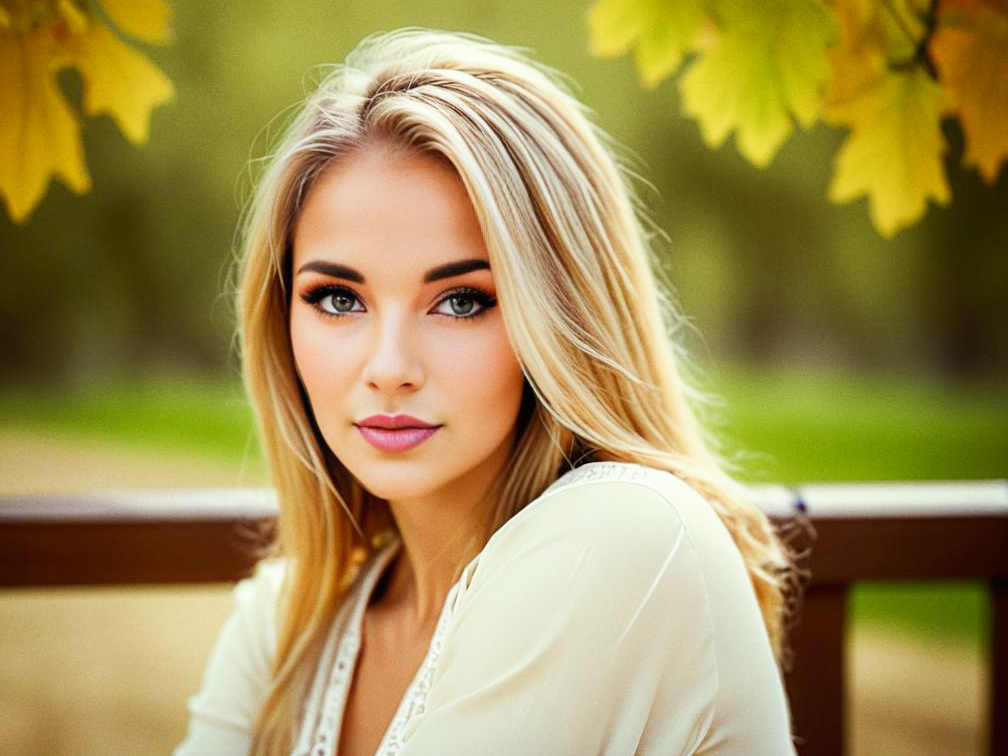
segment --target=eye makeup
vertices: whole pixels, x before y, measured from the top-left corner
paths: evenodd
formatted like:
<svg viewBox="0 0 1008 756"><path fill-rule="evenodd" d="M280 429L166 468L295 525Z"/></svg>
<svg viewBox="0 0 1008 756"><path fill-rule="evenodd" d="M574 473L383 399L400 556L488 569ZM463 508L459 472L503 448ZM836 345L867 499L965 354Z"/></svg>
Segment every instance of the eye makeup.
<svg viewBox="0 0 1008 756"><path fill-rule="evenodd" d="M356 312L362 312L364 308L358 309L352 309L353 302L360 304L360 300L354 292L346 286L330 284L322 284L308 289L301 294L301 300L312 306L323 315L339 317ZM337 300L350 303L350 309L341 309L337 304ZM331 298L332 309L325 307L324 301Z"/></svg>
<svg viewBox="0 0 1008 756"><path fill-rule="evenodd" d="M497 299L487 291L469 286L465 286L448 291L442 295L434 309L435 312L457 319L464 320L472 319L483 315L490 309L497 305ZM474 302L479 308L474 312L456 312L452 304L457 304L458 300ZM450 311L444 312L438 310L441 306L447 304Z"/></svg>
<svg viewBox="0 0 1008 756"><path fill-rule="evenodd" d="M498 304L497 298L488 291L470 286L461 286L444 292L430 312L459 320L470 320L479 317ZM325 283L308 288L299 297L325 316L340 317L355 313L367 311L354 291L347 286L329 283ZM467 311L459 312L464 306L459 306L459 302L472 302L479 308L471 312ZM330 306L326 306L327 299Z"/></svg>

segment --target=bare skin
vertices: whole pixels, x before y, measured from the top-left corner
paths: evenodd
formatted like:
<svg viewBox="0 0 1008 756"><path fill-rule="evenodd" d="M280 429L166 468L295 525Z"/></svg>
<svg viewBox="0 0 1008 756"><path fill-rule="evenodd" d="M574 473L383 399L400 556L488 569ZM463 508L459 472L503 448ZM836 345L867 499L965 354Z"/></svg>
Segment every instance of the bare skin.
<svg viewBox="0 0 1008 756"><path fill-rule="evenodd" d="M370 756L374 754L406 691L427 653L437 618L420 625L409 622L410 609L405 601L388 600L388 589L380 585L389 577L388 571L375 590L376 598L366 610L363 623L362 644L343 716L338 753L342 756Z"/></svg>
<svg viewBox="0 0 1008 756"><path fill-rule="evenodd" d="M343 715L338 753L342 756L373 756L425 654L458 565L469 557L467 538L483 531L486 495L510 456L525 380L504 328L488 254L476 215L459 177L441 161L375 145L327 170L309 193L294 235L290 334L298 369L324 439L351 473L372 493L387 500L401 536L401 551L378 584L364 615L362 644ZM362 419L375 414L407 414L437 428L433 436L407 451L376 449L358 429Z"/></svg>

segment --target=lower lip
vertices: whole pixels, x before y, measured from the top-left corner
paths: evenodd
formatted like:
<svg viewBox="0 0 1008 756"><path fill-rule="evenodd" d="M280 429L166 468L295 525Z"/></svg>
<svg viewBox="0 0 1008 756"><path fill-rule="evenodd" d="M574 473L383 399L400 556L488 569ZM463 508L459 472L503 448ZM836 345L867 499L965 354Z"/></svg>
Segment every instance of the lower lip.
<svg viewBox="0 0 1008 756"><path fill-rule="evenodd" d="M357 425L357 428L365 439L379 450L392 452L409 450L421 444L436 432L440 426L423 428L411 428L391 429Z"/></svg>

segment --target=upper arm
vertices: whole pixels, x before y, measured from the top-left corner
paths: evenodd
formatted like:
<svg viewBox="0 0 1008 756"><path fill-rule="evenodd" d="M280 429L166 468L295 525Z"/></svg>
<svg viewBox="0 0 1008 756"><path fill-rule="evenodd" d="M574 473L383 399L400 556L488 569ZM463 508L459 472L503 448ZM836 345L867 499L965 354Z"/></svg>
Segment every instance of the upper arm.
<svg viewBox="0 0 1008 756"><path fill-rule="evenodd" d="M676 691L676 721L664 723L660 745L669 753L690 753L701 740L710 722L717 677L708 603L703 577L688 531L667 498L653 488L629 482L610 481L570 486L553 494L502 527L483 551L446 639L424 712L407 726L403 755L551 753L557 756L636 752L655 706L666 706L670 689Z"/></svg>
<svg viewBox="0 0 1008 756"><path fill-rule="evenodd" d="M282 565L277 563L263 563L254 576L238 582L234 590L234 608L217 637L205 670L201 690L189 700L190 721L186 738L175 751L173 756L247 756L260 706L269 688L276 643L276 610L282 579Z"/></svg>

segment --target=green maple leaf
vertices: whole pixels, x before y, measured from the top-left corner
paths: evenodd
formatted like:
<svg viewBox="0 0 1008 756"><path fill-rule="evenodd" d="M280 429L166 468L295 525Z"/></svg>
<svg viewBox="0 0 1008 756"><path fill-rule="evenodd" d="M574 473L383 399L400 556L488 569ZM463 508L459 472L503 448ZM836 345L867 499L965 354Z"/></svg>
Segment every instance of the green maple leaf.
<svg viewBox="0 0 1008 756"><path fill-rule="evenodd" d="M638 70L645 85L653 87L678 69L683 57L691 48L706 16L706 0L600 0L588 10L588 21L591 53L603 57L615 57L623 54L636 44L636 59Z"/></svg>
<svg viewBox="0 0 1008 756"><path fill-rule="evenodd" d="M734 131L739 152L757 166L766 166L793 130L793 119L806 128L815 120L828 71L826 51L834 35L834 18L819 0L778 0L759 4L739 3L726 0L715 7L721 29L709 49L690 64L679 81L684 112L697 119L704 142L715 149Z"/></svg>

